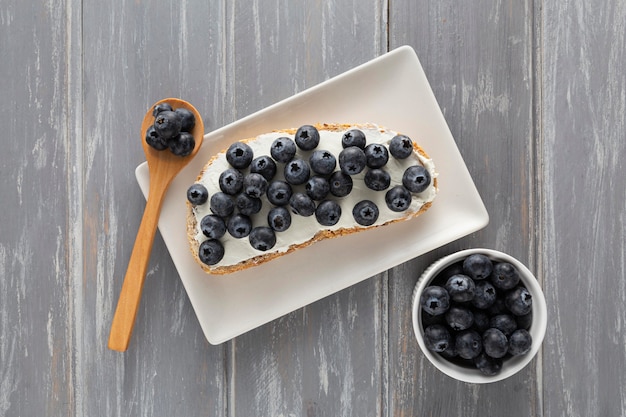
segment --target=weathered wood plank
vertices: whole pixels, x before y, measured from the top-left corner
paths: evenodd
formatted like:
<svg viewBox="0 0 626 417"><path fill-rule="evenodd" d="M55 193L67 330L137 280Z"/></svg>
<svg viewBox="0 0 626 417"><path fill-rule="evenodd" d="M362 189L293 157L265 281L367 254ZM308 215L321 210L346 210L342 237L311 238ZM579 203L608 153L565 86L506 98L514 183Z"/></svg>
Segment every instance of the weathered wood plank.
<svg viewBox="0 0 626 417"><path fill-rule="evenodd" d="M171 259L160 236L156 238L133 337L127 352L119 353L106 349L112 316L145 203L134 176L135 167L145 160L140 141L139 129L144 114L153 103L165 97L179 97L190 101L205 117L207 129L211 129L223 111L222 102L214 98L228 94L219 80L225 39L223 1L189 2L128 1L114 6L95 1L83 1L83 65L84 127L82 160L83 168L83 251L84 275L76 305L80 312L81 338L75 343L80 371L77 377L79 415L226 415L224 346L211 346L206 342Z"/></svg>
<svg viewBox="0 0 626 417"><path fill-rule="evenodd" d="M440 1L392 1L390 5L390 47L408 43L416 49L436 97L490 215L490 224L485 229L390 271L389 286L389 333L390 415L398 416L421 415L497 415L524 416L540 414L535 361L523 372L501 383L485 386L475 386L457 382L439 372L423 356L412 334L411 311L411 292L421 272L438 257L462 248L473 247L486 247L508 252L527 264L532 263L534 254L533 206L535 199L534 183L533 92L532 54L533 34L531 2L503 1L482 1L467 3Z"/></svg>
<svg viewBox="0 0 626 417"><path fill-rule="evenodd" d="M68 30L65 13L66 3L8 1L0 4L0 81L2 125L2 139L0 195L1 228L0 237L0 415L69 415L73 412L72 395L72 328L66 317L71 308L69 251L68 244L70 221L66 207L69 192L66 180L71 168L70 151L72 137L67 125L68 109L66 102L67 91L64 84L67 68L65 56L68 51Z"/></svg>
<svg viewBox="0 0 626 417"><path fill-rule="evenodd" d="M381 332L385 325L382 316L383 298L385 275L374 278L283 317L231 341L232 389L228 397L233 405L231 414L239 416L336 415L353 416L380 415L383 407L381 398L383 368L382 351L385 340ZM233 118L239 118L305 89L379 55L386 50L385 29L386 11L377 0L356 4L341 2L254 2L232 3L229 9L230 65L227 78L233 81Z"/></svg>
<svg viewBox="0 0 626 417"><path fill-rule="evenodd" d="M591 4L580 1L544 4L541 17L543 32L541 42L543 61L541 74L542 86L542 186L540 235L542 270L550 317L544 352L543 372L546 415L624 415L626 411L626 331L625 327L626 281L625 259L626 247L626 193L623 158L626 154L626 73L623 68L626 57L626 8L623 1L613 0Z"/></svg>

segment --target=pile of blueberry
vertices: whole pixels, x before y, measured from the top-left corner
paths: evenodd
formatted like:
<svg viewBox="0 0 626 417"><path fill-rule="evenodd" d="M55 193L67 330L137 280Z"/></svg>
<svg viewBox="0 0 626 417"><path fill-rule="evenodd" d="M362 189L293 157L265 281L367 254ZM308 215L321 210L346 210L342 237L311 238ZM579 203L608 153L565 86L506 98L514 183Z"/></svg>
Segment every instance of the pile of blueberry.
<svg viewBox="0 0 626 417"><path fill-rule="evenodd" d="M148 128L145 137L146 143L156 150L162 151L168 149L175 155L183 157L191 154L195 146L195 140L191 132L195 125L195 117L192 112L184 108L178 108L174 110L171 105L166 102L163 102L156 105L153 109L152 114L155 119L153 125Z"/></svg>
<svg viewBox="0 0 626 417"><path fill-rule="evenodd" d="M457 364L474 367L484 374L490 376L496 375L501 369L503 361L510 357L527 354L532 347L532 338L529 331L532 320L532 296L520 280L519 272L512 264L505 262L493 262L486 255L474 254L448 267L435 278L430 286L425 288L420 297L424 342L428 349Z"/></svg>
<svg viewBox="0 0 626 417"><path fill-rule="evenodd" d="M408 210L412 199L411 194L424 191L431 183L430 173L421 165L410 166L403 174L402 184L392 186L389 173L384 169L390 157L405 159L413 152L412 139L402 135L395 136L390 142L389 147L375 143L366 145L366 136L360 129L352 129L342 135L342 151L337 156L324 149L318 149L320 134L314 126L304 125L299 128L293 138L284 136L274 140L270 148L270 155L255 156L250 146L243 142L235 142L227 149L225 157L230 167L221 173L219 180L220 191L209 197L208 192L202 184L195 183L188 189L187 198L193 206L209 203L211 213L203 218L200 225L203 234L208 238L199 247L199 259L210 266L223 259L224 249L219 239L227 233L236 238L248 237L250 244L259 251L268 251L276 244L276 232L283 232L291 226L292 214L307 217L312 215L321 226L334 226L343 214L338 200L351 193L353 186L353 176L364 171L364 184L372 190L385 192L386 207L395 212ZM370 200L361 200L351 211L357 224L368 226L375 223L379 215L379 207ZM253 227L252 216L260 212L264 203L271 205L266 220L262 226ZM280 169L283 175L275 177Z"/></svg>

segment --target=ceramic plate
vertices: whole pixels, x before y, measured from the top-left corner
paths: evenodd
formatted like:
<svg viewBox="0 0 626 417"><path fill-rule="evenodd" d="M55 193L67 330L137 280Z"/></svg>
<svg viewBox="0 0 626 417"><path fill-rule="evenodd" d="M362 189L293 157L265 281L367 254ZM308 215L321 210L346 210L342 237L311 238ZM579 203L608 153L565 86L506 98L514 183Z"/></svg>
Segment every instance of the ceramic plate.
<svg viewBox="0 0 626 417"><path fill-rule="evenodd" d="M159 230L170 253L207 339L211 344L218 344L413 258L485 227L488 222L488 214L445 121L414 50L405 45L360 66L204 136L203 145L196 157L173 181L164 201L159 223ZM439 176L439 193L432 206L426 213L412 220L320 242L257 267L227 275L208 275L196 264L190 252L186 236L186 191L211 156L225 149L231 142L277 129L316 123L375 123L406 134L416 140L434 160ZM148 165L144 163L136 168L136 176L142 192L147 195L149 187Z"/></svg>

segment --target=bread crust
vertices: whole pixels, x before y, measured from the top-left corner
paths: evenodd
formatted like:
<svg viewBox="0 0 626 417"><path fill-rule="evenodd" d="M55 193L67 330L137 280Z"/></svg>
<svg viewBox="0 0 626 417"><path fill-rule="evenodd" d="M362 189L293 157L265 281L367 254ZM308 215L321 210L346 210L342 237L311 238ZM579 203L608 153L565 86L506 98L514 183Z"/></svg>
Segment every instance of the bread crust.
<svg viewBox="0 0 626 417"><path fill-rule="evenodd" d="M264 253L245 260L234 265L220 266L210 266L202 262L198 256L200 243L195 238L197 231L197 221L191 203L187 202L187 237L192 255L204 272L215 275L224 275L244 270L267 262L308 246L318 241L347 235L385 226L390 224L409 220L418 216L428 210L432 206L432 201L424 203L417 212L408 212L405 216L387 221L387 222L366 227L354 227L331 230L322 229L306 242L290 245L286 251ZM335 124L319 123L314 125L319 131L325 130L330 131L341 131L351 128L357 128L372 127L372 125L360 124ZM200 181L208 167L222 154L225 150L210 158L197 177L196 181ZM430 159L429 155L413 140L413 149L424 158ZM296 134L297 128L273 130L290 135ZM434 188L438 191L438 178L432 178ZM254 141L256 137L239 140L245 143ZM385 129L380 128L383 132Z"/></svg>

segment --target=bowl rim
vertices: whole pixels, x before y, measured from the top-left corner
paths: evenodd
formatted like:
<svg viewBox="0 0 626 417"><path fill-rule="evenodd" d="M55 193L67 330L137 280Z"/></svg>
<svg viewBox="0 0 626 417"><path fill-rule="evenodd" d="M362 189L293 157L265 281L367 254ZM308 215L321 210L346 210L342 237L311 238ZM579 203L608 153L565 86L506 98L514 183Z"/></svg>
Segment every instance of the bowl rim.
<svg viewBox="0 0 626 417"><path fill-rule="evenodd" d="M522 263L510 255L496 250L484 248L472 248L458 251L445 256L433 262L420 276L415 286L412 296L412 319L414 333L421 350L430 362L443 373L457 380L469 383L481 384L501 381L515 374L524 368L536 355L540 349L547 329L547 309L544 295L541 286L533 273ZM421 309L419 305L419 296L437 274L450 265L470 255L478 253L486 255L493 261L503 261L511 263L518 269L522 281L533 297L533 317L529 331L533 340L532 348L527 354L510 358L504 362L501 370L496 376L486 376L476 369L467 368L453 363L426 348L422 337L423 331L421 320Z"/></svg>

